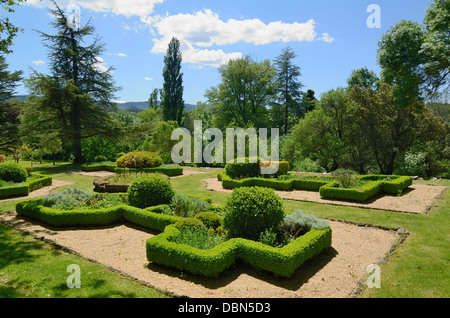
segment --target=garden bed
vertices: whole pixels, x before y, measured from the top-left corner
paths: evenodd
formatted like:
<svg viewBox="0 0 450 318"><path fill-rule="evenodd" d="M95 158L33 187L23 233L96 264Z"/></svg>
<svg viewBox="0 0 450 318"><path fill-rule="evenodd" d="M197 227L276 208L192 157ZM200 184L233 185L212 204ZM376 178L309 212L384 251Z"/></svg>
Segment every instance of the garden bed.
<svg viewBox="0 0 450 318"><path fill-rule="evenodd" d="M299 176L293 173L283 176L283 179L275 178L263 178L259 177L239 179L233 179L224 172L218 172L217 179L222 182L223 189L233 189L241 187L247 187L258 186L271 188L275 190L282 191L302 190L319 191L320 196L327 199L336 199L357 202L364 202L381 193L399 195L413 183L412 177L406 176L369 175L357 177L358 185L346 188L341 186L333 177L327 176Z"/></svg>
<svg viewBox="0 0 450 318"><path fill-rule="evenodd" d="M373 197L365 202L350 202L334 199L326 199L321 197L318 191L297 190L287 191L276 191L277 194L284 199L299 201L336 205L352 206L362 208L400 212L413 213L418 213L425 214L432 207L435 201L448 188L445 186L435 186L413 183L401 196L395 195L383 195ZM232 190L222 188L222 182L213 177L213 178L204 179L206 190L210 191L227 192L231 194Z"/></svg>
<svg viewBox="0 0 450 318"><path fill-rule="evenodd" d="M170 236L175 236L180 232L172 225L185 218L160 212L165 209L170 207L166 205L156 206L144 209L136 208L125 204L121 204L103 208L99 208L92 198L86 199L92 204L92 208L58 209L46 206L45 197L21 202L16 205L16 210L19 215L31 218L52 226L64 227L103 226L125 221L151 230L164 231L163 233L152 239L147 240L147 257L150 261L170 267L175 267L181 270L205 276L217 276L241 259L252 266L272 273L278 276L290 277L299 266L331 245L331 229L317 230L313 229L281 248L267 246L261 243L238 238L228 240L209 250L202 250L183 244L178 244L170 241ZM69 207L71 203L64 202L64 206ZM67 197L83 194L74 193Z"/></svg>
<svg viewBox="0 0 450 318"><path fill-rule="evenodd" d="M307 262L288 279L279 279L249 267L241 266L225 273L217 278L205 278L150 264L147 259L145 245L148 237L154 237L155 232L127 224L100 227L68 228L51 227L28 218L22 218L14 212L0 214L0 221L10 226L63 247L87 259L97 262L156 288L176 295L197 298L296 298L300 297L315 298L348 298L352 292L367 275L366 268L370 265L383 260L393 245L397 244L400 235L396 232L368 226L364 227L329 220L333 233L332 249Z"/></svg>
<svg viewBox="0 0 450 318"><path fill-rule="evenodd" d="M0 199L4 199L14 197L28 196L30 192L37 190L46 186L50 186L52 183L52 178L47 176L37 175L32 175L28 177L27 181L20 183L15 184L11 183L6 184L0 187Z"/></svg>

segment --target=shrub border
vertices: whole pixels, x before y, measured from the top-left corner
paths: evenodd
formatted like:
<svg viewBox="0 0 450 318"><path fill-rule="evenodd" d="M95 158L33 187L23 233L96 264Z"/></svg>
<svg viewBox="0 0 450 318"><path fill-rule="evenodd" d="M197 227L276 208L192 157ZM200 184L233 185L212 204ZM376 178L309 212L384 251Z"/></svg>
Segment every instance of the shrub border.
<svg viewBox="0 0 450 318"><path fill-rule="evenodd" d="M282 248L277 248L241 238L230 239L211 249L203 250L184 244L178 244L170 241L171 237L178 235L179 231L175 226L168 226L163 233L147 240L146 245L147 259L155 263L191 273L208 277L216 277L229 268L239 259L257 269L269 272L278 277L291 277L298 268L307 260L318 254L331 245L332 235L331 228L320 230L312 230Z"/></svg>
<svg viewBox="0 0 450 318"><path fill-rule="evenodd" d="M0 199L8 198L12 197L21 196L28 196L30 192L39 189L43 187L52 185L52 178L47 176L37 175L40 178L26 182L23 185L17 186L6 187L0 188Z"/></svg>
<svg viewBox="0 0 450 318"><path fill-rule="evenodd" d="M119 205L114 207L102 209L64 211L42 206L42 198L19 202L16 206L17 213L48 224L52 226L99 226L111 224L124 220L149 229L163 231L162 233L151 238L146 241L146 252L148 260L162 265L175 268L208 277L216 277L235 263L238 258L255 268L270 272L276 276L289 277L306 261L331 245L332 232L330 227L324 230L312 230L303 236L281 248L270 247L261 243L239 238L229 240L209 250L202 250L183 244L177 244L168 240L172 236L180 233L173 224L184 218L157 213L164 206L157 206L145 209L141 209L125 205Z"/></svg>
<svg viewBox="0 0 450 318"><path fill-rule="evenodd" d="M146 168L137 169L133 168L127 168L127 171L132 172L141 172L154 173L159 172L165 174L169 176L179 176L183 174L183 167L168 167L160 166L162 167ZM105 171L113 172L118 173L125 173L125 168L118 167L114 164L102 164L98 165L92 164L83 164L80 168L81 170L86 172Z"/></svg>
<svg viewBox="0 0 450 318"><path fill-rule="evenodd" d="M409 176L385 175L367 175L358 177L362 180L369 180L373 181L362 187L357 189L353 188L337 188L338 184L334 181L316 180L308 180L294 179L282 181L281 180L261 178L249 178L238 180L234 180L224 172L219 172L217 176L218 180L221 181L224 189L233 189L241 187L250 187L255 186L266 187L281 191L302 190L306 190L319 191L321 197L329 199L338 199L350 201L357 201L361 202L365 201L381 192L392 195L398 195L406 188L413 184L413 179ZM386 178L391 178L394 180L388 181L382 180Z"/></svg>

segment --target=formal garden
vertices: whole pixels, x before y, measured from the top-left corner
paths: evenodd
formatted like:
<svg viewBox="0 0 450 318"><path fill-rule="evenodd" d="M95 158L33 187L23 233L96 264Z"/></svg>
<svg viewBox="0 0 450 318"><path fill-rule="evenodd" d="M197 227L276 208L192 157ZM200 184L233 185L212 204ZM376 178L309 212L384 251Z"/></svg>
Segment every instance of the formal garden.
<svg viewBox="0 0 450 318"><path fill-rule="evenodd" d="M163 62L163 88L154 88L144 109L123 109L118 101L113 69L101 69L105 47L90 21L76 28L54 0L50 8L51 33L38 32L49 55L48 74L35 71L25 79L22 71L9 72L6 58L17 30L8 22L11 38L0 42L0 235L0 298L447 298L450 294L448 271L450 192L450 126L448 86L448 7L445 1L434 0L426 12L423 24L402 20L386 32L378 43L377 62L381 69L380 76L364 67L349 72L347 83L316 96L312 89L304 91L297 55L290 46L271 60L258 61L249 55L227 61L218 68L218 83L204 92L205 101L188 109L183 96L182 50L184 42L172 37ZM29 95L17 96L15 89L23 83ZM9 1L5 8L14 8L20 1Z"/></svg>

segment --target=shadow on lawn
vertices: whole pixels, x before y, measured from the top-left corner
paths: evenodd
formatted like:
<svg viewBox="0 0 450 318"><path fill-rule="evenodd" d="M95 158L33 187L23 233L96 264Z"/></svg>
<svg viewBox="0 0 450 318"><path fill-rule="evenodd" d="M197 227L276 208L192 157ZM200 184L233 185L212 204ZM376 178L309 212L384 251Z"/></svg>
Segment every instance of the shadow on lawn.
<svg viewBox="0 0 450 318"><path fill-rule="evenodd" d="M292 276L288 278L278 277L264 271L255 269L250 266L245 264L242 260L237 260L232 267L216 278L209 278L182 272L178 270L150 263L146 266L149 270L173 277L177 277L186 281L201 285L206 288L211 289L216 289L224 287L236 280L240 276L244 274L251 276L257 279L271 284L275 286L289 290L296 291L311 278L321 269L329 263L338 253L333 247L329 247L321 253L312 259L307 261L300 266Z"/></svg>
<svg viewBox="0 0 450 318"><path fill-rule="evenodd" d="M29 241L23 239L24 234L16 235L18 234L12 234L13 229L6 226L0 225L0 269L7 267L11 265L15 265L26 262L35 262L40 256L37 251L43 250L44 246L43 242Z"/></svg>

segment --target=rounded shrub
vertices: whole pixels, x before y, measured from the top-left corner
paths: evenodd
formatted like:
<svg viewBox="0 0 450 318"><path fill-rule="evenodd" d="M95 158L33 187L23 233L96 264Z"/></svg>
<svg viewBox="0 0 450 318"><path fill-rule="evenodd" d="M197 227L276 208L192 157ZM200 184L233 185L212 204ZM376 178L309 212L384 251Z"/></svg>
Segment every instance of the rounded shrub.
<svg viewBox="0 0 450 318"><path fill-rule="evenodd" d="M142 208L165 204L170 204L174 195L174 191L169 180L158 174L150 174L136 178L130 185L127 192L128 200L128 204L135 207Z"/></svg>
<svg viewBox="0 0 450 318"><path fill-rule="evenodd" d="M132 152L122 155L116 162L116 166L123 168L150 168L162 166L163 162L160 156L155 153L147 151L135 151L137 152Z"/></svg>
<svg viewBox="0 0 450 318"><path fill-rule="evenodd" d="M224 217L223 224L224 229L227 230L229 237L239 237L257 241L264 232L278 226L283 220L285 215L281 198L275 194L273 189L258 187L251 188L246 187L235 189L227 201L225 207L226 213Z"/></svg>
<svg viewBox="0 0 450 318"><path fill-rule="evenodd" d="M4 163L0 164L0 179L6 181L17 183L25 182L28 176L27 170L18 164L16 163L10 162L6 162L8 163Z"/></svg>
<svg viewBox="0 0 450 318"><path fill-rule="evenodd" d="M94 162L104 162L108 161L107 157L102 155L98 155L94 158Z"/></svg>
<svg viewBox="0 0 450 318"><path fill-rule="evenodd" d="M222 218L217 214L213 212L202 212L197 214L196 214L194 218L201 220L204 225L209 229L211 229L215 230L221 226L222 224Z"/></svg>
<svg viewBox="0 0 450 318"><path fill-rule="evenodd" d="M200 219L194 218L183 218L175 223L174 226L180 230L198 230L205 231L205 233L207 229L206 227Z"/></svg>

